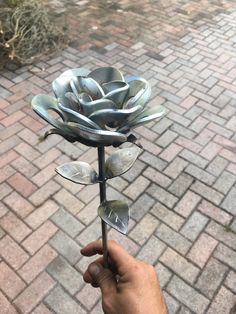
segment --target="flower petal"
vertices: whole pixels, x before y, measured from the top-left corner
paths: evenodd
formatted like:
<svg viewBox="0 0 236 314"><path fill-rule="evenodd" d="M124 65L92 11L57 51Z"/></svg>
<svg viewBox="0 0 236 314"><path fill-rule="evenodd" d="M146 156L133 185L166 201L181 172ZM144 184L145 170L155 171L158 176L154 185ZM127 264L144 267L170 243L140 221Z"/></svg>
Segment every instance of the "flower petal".
<svg viewBox="0 0 236 314"><path fill-rule="evenodd" d="M70 105L72 105L71 104L65 96L67 92L72 92L71 85L70 87L70 82L73 77L80 76L86 76L89 74L89 70L82 68L74 68L76 69L71 69L64 72L57 78L52 82L52 85L53 91L56 97L59 98L64 105L65 106L72 109Z"/></svg>
<svg viewBox="0 0 236 314"><path fill-rule="evenodd" d="M106 94L104 98L112 100L115 104L116 103L118 108L121 108L129 91L129 86L127 83L120 81L110 81L112 82L104 83L102 86L103 89Z"/></svg>
<svg viewBox="0 0 236 314"><path fill-rule="evenodd" d="M91 98L91 97L84 93L81 93L79 96L79 101L81 108L82 113L86 116L88 116L92 114L93 112L104 109L117 109L117 107L115 103L111 100L107 99L100 99L92 101Z"/></svg>
<svg viewBox="0 0 236 314"><path fill-rule="evenodd" d="M101 85L104 83L106 83L112 81L125 81L123 76L121 72L118 70L112 67L103 67L96 69L89 74L88 77L91 77Z"/></svg>
<svg viewBox="0 0 236 314"><path fill-rule="evenodd" d="M77 124L78 123L69 122L67 125L75 136L79 136L79 137L84 139L84 140L89 142L90 143L86 145L93 146L95 146L104 145L104 146L121 144L122 143L126 141L127 139L126 135L122 134L122 133L103 130L97 130Z"/></svg>
<svg viewBox="0 0 236 314"><path fill-rule="evenodd" d="M65 117L66 122L73 122L89 127L96 129L100 129L99 125L94 122L82 114L81 114L78 112L72 110L64 106L62 105L64 104L59 103L59 107L63 113L63 114Z"/></svg>
<svg viewBox="0 0 236 314"><path fill-rule="evenodd" d="M102 129L106 129L106 125L110 127L117 127L120 123L128 120L134 116L132 115L136 116L142 109L141 105L130 109L112 110L114 109L105 109L97 111L90 115L89 118L95 122L95 123L99 124Z"/></svg>
<svg viewBox="0 0 236 314"><path fill-rule="evenodd" d="M142 78L136 77L126 77L126 81L128 82L130 89L129 88L129 93L126 98L130 98L127 102L124 107L127 108L131 108L135 106L139 105L143 107L147 102L149 99L151 94L151 90L150 86L146 80Z"/></svg>
<svg viewBox="0 0 236 314"><path fill-rule="evenodd" d="M121 132L126 132L134 128L149 122L155 119L160 118L165 114L165 108L162 106L157 106L159 107L149 108L148 108L142 111L142 113L135 118L135 119L126 124L124 124L116 131Z"/></svg>
<svg viewBox="0 0 236 314"><path fill-rule="evenodd" d="M95 80L91 78L79 77L73 77L70 83L71 88L75 94L77 98L80 93L86 93L94 99L99 99L103 97L104 95L103 89L100 86Z"/></svg>
<svg viewBox="0 0 236 314"><path fill-rule="evenodd" d="M39 115L46 121L52 125L57 128L59 128L64 124L53 116L49 114L49 110L51 110L55 112L60 116L62 120L65 120L63 113L59 108L57 99L51 96L42 94L39 94L33 98L31 104L34 111Z"/></svg>

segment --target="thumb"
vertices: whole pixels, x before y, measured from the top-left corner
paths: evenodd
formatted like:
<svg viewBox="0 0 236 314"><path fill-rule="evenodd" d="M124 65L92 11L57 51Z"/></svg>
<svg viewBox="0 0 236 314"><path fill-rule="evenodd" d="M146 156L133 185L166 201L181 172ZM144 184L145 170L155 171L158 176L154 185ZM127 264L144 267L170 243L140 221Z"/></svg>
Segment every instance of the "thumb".
<svg viewBox="0 0 236 314"><path fill-rule="evenodd" d="M88 271L90 275L92 278L100 288L103 295L103 296L106 294L111 294L116 292L116 280L114 274L111 270L105 268L100 264L93 262L95 263L90 264L88 268Z"/></svg>

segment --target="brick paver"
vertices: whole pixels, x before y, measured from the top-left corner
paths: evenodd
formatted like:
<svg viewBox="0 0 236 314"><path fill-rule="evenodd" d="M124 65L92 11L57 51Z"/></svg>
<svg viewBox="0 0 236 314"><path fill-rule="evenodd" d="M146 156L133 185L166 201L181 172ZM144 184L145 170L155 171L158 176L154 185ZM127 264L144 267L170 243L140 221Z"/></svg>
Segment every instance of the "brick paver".
<svg viewBox="0 0 236 314"><path fill-rule="evenodd" d="M46 124L34 114L30 107L30 101L34 95L51 91L51 81L63 71L72 67L85 67L91 70L100 66L115 66L125 73L140 75L148 80L153 88L150 106L161 104L167 108L167 115L161 120L138 128L136 132L144 149L131 171L109 182L107 192L109 199L125 198L131 206L131 217L128 235L124 236L111 229L107 235L122 244L131 254L154 265L163 288L170 314L235 314L236 294L236 67L235 59L236 27L236 9L234 0L216 1L132 1L128 0L110 1L61 1L51 0L47 3L58 15L65 14L70 34L73 39L69 47L55 56L45 57L36 64L20 67L8 64L1 69L0 82L0 302L0 314L14 314L18 313L45 314L101 313L100 292L84 284L81 276L90 261L80 255L80 248L91 240L101 237L100 223L96 210L99 203L98 186L83 187L62 179L54 171L54 167L71 160L83 160L96 166L97 153L94 148L88 148L78 143L72 144L55 135L40 143L37 138L45 131Z"/></svg>

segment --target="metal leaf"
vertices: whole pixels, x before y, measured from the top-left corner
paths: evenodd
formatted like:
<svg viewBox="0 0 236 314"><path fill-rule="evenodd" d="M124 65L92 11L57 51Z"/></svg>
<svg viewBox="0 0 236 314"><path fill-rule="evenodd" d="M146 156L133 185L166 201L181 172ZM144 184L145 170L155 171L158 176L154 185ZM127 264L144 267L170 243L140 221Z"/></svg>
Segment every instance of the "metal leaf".
<svg viewBox="0 0 236 314"><path fill-rule="evenodd" d="M67 179L71 181L79 184L83 184L87 185L94 184L98 182L98 176L96 172L88 163L75 161L75 162L66 163L60 166L55 169L58 174Z"/></svg>
<svg viewBox="0 0 236 314"><path fill-rule="evenodd" d="M113 228L120 232L124 234L126 234L128 230L128 227L130 212L128 204L122 201L113 200L111 201L106 201L101 204L98 209L98 214L103 221L104 221Z"/></svg>
<svg viewBox="0 0 236 314"><path fill-rule="evenodd" d="M106 161L105 168L106 174L106 178L109 179L120 175L128 171L132 166L138 157L142 150L138 147L129 147L131 148L126 148L120 149L116 152L111 155Z"/></svg>

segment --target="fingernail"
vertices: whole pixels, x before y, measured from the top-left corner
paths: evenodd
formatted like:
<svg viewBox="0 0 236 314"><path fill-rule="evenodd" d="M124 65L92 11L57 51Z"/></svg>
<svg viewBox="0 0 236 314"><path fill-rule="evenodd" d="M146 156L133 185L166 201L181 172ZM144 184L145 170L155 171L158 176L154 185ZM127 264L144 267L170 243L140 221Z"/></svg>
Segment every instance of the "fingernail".
<svg viewBox="0 0 236 314"><path fill-rule="evenodd" d="M99 275L99 274L101 271L100 267L95 263L93 263L89 266L88 270L90 274L95 276Z"/></svg>

